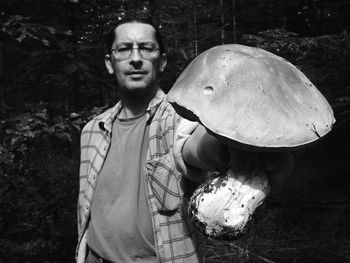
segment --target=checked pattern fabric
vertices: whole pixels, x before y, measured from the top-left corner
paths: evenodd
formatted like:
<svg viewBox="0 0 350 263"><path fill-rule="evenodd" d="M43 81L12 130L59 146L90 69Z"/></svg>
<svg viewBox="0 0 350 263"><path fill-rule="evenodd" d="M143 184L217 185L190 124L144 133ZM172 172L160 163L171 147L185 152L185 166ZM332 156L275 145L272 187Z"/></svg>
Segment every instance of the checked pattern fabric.
<svg viewBox="0 0 350 263"><path fill-rule="evenodd" d="M175 112L172 107L165 99L165 94L159 89L155 98L151 101L147 110L147 117L150 124L149 135L149 148L147 154L147 160L145 164L145 179L148 202L152 220L158 262L198 262L193 227L186 212L187 204L184 194L187 189L181 174L176 170L173 153L175 130L182 119ZM78 200L78 244L76 252L77 263L84 263L86 254L86 246L88 224L90 219L90 212L98 178L110 145L110 136L113 122L122 107L120 102L113 107L95 118L84 127L81 137L80 190Z"/></svg>

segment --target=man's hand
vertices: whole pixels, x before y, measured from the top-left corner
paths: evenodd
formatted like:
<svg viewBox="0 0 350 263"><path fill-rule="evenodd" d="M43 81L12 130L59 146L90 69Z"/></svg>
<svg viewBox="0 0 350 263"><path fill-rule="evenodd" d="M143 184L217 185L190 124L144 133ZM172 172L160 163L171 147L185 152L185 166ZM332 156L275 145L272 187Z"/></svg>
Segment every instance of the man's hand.
<svg viewBox="0 0 350 263"><path fill-rule="evenodd" d="M265 172L268 176L272 190L276 192L280 191L291 173L294 165L294 159L292 153L282 152L261 152L247 151L242 149L232 148L227 146L215 137L209 134L203 126L199 125L188 139L185 144L182 152L184 160L190 166L209 171L225 170L229 168L237 172L244 174L248 176L253 175L254 171L260 171Z"/></svg>
<svg viewBox="0 0 350 263"><path fill-rule="evenodd" d="M192 134L186 142L183 149L183 157L186 163L191 166L194 167L209 171L218 170L222 170L226 168L229 160L229 155L227 151L227 147L216 138L213 136L207 133L206 129L201 125L199 125Z"/></svg>

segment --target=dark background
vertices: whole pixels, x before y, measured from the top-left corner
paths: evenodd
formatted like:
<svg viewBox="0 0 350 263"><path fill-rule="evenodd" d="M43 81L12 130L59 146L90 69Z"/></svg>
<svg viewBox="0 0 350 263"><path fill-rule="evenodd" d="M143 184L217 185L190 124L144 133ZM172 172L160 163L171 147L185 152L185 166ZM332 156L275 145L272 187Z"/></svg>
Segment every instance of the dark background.
<svg viewBox="0 0 350 263"><path fill-rule="evenodd" d="M127 13L136 12L141 16L151 14L158 22L167 45L168 57L168 66L159 84L167 91L187 64L199 53L213 46L225 43L236 43L264 48L289 60L305 73L332 105L337 121L331 133L318 143L295 153L296 163L292 176L287 179L283 191L269 198L247 236L233 242L221 242L200 238L200 250L202 261L208 262L350 262L350 139L349 135L350 103L350 39L349 34L350 4L349 0L230 0L213 1L197 0L112 1L100 0L1 0L0 7L0 199L0 262L73 262L76 243L76 203L78 191L79 133L83 125L94 116L118 100L114 82L104 69L104 37L109 25Z"/></svg>

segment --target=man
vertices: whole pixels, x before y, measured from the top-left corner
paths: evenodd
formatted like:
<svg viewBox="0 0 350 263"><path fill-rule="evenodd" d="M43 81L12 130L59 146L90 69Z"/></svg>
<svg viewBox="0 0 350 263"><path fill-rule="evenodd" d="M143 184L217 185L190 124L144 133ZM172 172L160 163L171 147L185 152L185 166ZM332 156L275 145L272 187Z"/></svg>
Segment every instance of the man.
<svg viewBox="0 0 350 263"><path fill-rule="evenodd" d="M108 72L116 77L121 100L116 105L88 123L82 131L81 144L80 191L78 203L78 225L79 237L76 262L198 262L193 230L186 213L184 203L185 186L182 181L182 177L175 167L172 152L174 140L174 131L181 119L166 101L164 94L157 85L158 76L164 69L167 63L158 29L147 21L137 20L119 23L109 37L109 52L105 57L105 62Z"/></svg>
<svg viewBox="0 0 350 263"><path fill-rule="evenodd" d="M232 166L227 149L213 137L207 134L202 126L181 119L166 100L164 94L157 85L158 76L166 66L166 57L158 30L151 22L144 20L133 20L120 23L111 31L107 41L108 53L105 57L105 62L108 72L116 77L121 100L112 108L92 120L84 127L81 137L80 189L78 203L78 228L79 236L76 257L78 263L107 262L198 262L195 239L192 225L186 212L186 178L200 182L206 178L206 170L210 170ZM180 123L182 128L175 132Z"/></svg>

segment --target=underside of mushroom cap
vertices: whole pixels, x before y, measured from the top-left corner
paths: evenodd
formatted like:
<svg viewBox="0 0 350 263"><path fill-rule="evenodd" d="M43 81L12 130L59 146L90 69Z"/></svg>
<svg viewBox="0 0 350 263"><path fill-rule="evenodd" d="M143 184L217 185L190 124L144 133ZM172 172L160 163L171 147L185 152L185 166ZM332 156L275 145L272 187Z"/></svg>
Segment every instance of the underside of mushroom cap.
<svg viewBox="0 0 350 263"><path fill-rule="evenodd" d="M201 122L210 132L231 142L256 148L271 149L295 148L315 141L329 132L335 120L329 103L305 75L289 62L278 56L261 49L240 45L233 44L214 47L204 52L191 62L179 77L167 96L168 101L172 104L179 114L186 118Z"/></svg>

